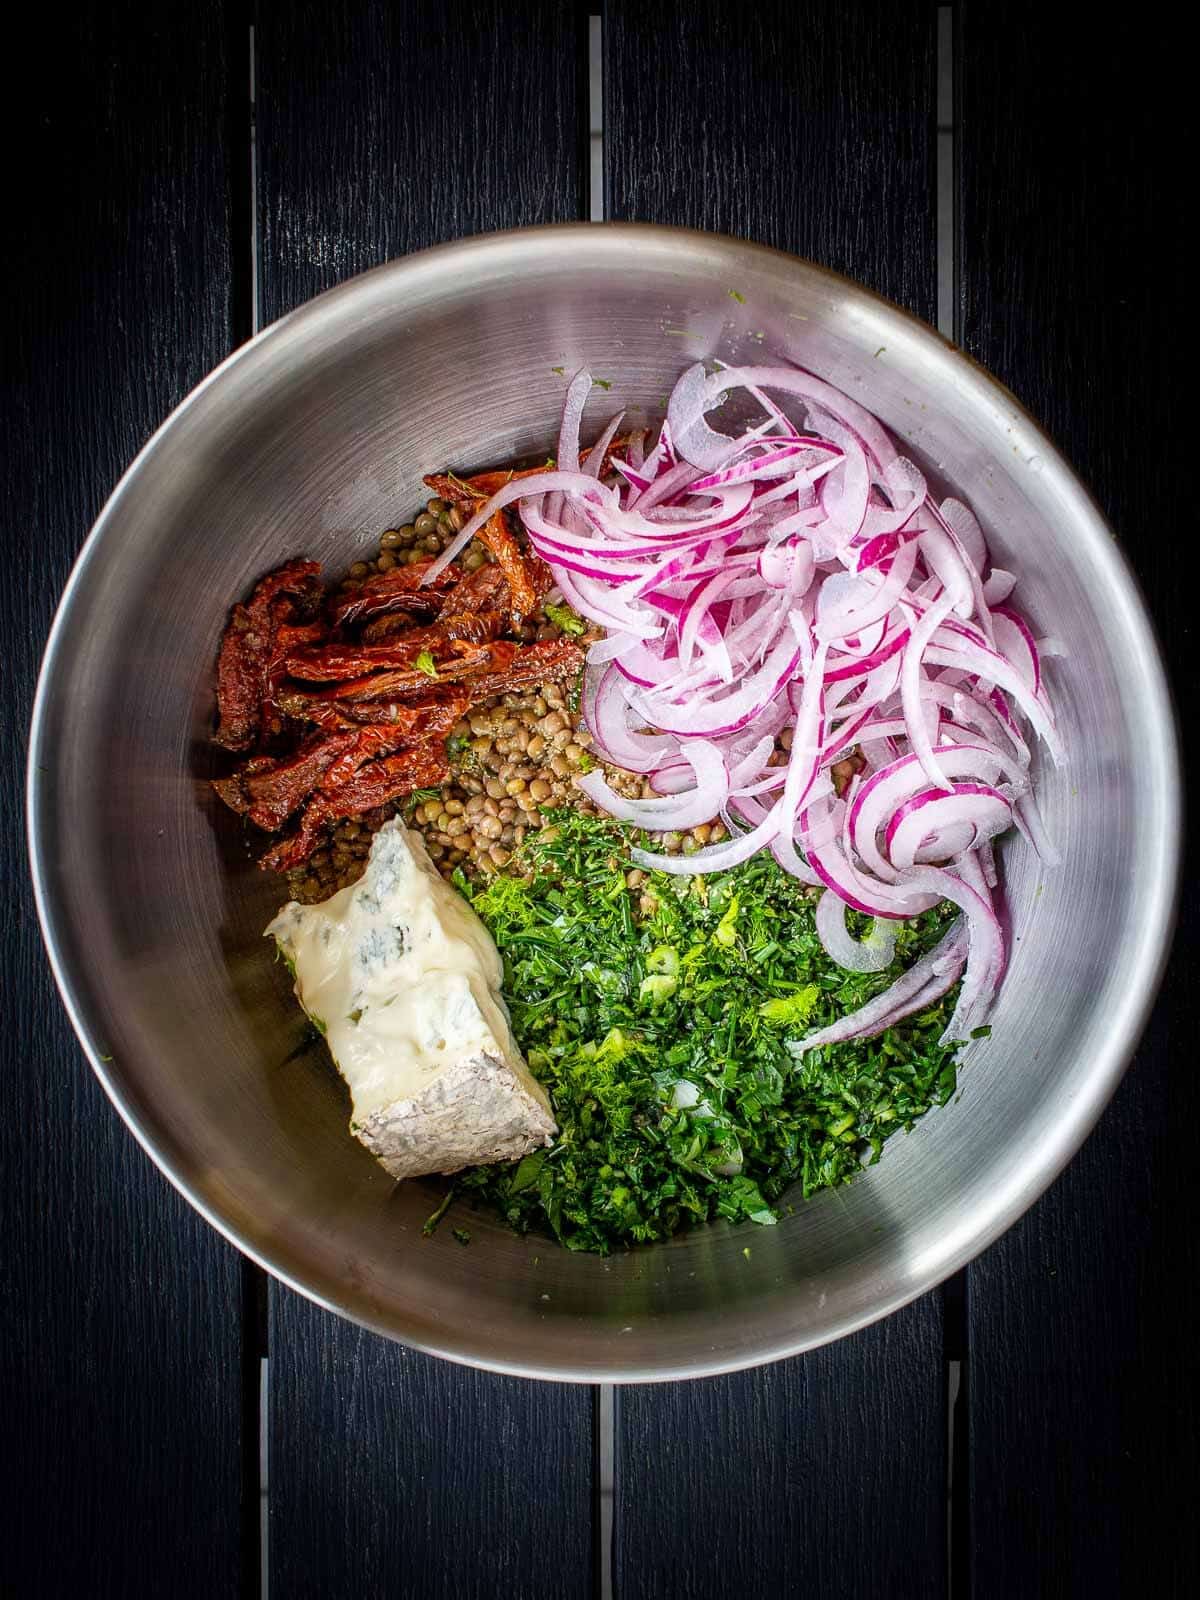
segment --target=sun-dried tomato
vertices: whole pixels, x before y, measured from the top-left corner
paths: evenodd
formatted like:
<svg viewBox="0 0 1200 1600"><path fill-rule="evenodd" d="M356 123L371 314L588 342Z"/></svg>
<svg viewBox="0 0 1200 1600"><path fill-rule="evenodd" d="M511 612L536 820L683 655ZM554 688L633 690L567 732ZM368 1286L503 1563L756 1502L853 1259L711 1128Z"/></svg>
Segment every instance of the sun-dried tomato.
<svg viewBox="0 0 1200 1600"><path fill-rule="evenodd" d="M369 761L329 792L319 793L309 802L296 833L272 847L259 862L262 868L281 872L289 870L305 861L319 843L323 829L330 823L388 804L411 793L416 789L438 785L449 775L450 766L441 743L427 743L381 759Z"/></svg>
<svg viewBox="0 0 1200 1600"><path fill-rule="evenodd" d="M381 670L412 667L421 655L428 655L439 675L443 664L451 664L462 654L458 645L487 643L497 638L507 619L500 611L443 616L437 623L421 628L408 630L387 641L360 645L338 644L300 651L288 658L286 665L293 678L318 682L350 678Z"/></svg>
<svg viewBox="0 0 1200 1600"><path fill-rule="evenodd" d="M214 737L216 743L233 750L247 749L264 737L264 713L269 717L279 634L287 626L310 623L310 614L320 598L320 564L307 561L291 561L260 580L247 604L235 606L222 639L217 670L218 727Z"/></svg>
<svg viewBox="0 0 1200 1600"><path fill-rule="evenodd" d="M436 616L442 605L445 592L454 586L458 575L449 569L443 571L426 586L423 582L432 560L418 562L372 576L355 589L338 596L329 606L330 621L335 625L344 627L390 611L407 611L424 618Z"/></svg>

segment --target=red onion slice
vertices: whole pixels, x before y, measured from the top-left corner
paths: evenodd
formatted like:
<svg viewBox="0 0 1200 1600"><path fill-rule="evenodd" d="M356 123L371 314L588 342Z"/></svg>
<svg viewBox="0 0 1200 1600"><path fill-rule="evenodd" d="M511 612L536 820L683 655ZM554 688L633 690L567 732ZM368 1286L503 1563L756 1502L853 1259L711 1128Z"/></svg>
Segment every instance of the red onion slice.
<svg viewBox="0 0 1200 1600"><path fill-rule="evenodd" d="M600 771L593 771L576 779L579 788L612 816L651 831L688 830L711 819L724 807L728 794L728 774L720 751L707 740L689 740L681 755L692 766L695 776L695 787L682 793L650 799L627 799L614 792Z"/></svg>
<svg viewBox="0 0 1200 1600"><path fill-rule="evenodd" d="M942 1037L942 1042L966 1041L987 1010L1002 976L1006 959L1003 935L982 878L978 887L972 887L950 870L925 866L909 875L905 882L960 905L966 915L968 938L968 957L962 987L955 1010Z"/></svg>
<svg viewBox="0 0 1200 1600"><path fill-rule="evenodd" d="M815 929L823 947L832 960L843 969L854 972L876 972L885 970L893 961L897 932L894 922L876 920L863 940L855 939L846 928L847 906L838 896L827 890L818 901L815 917Z"/></svg>
<svg viewBox="0 0 1200 1600"><path fill-rule="evenodd" d="M858 1010L788 1046L797 1057L817 1048L876 1035L906 1017L927 1009L951 989L961 974L966 961L967 938L962 919L958 919L938 944L881 994Z"/></svg>

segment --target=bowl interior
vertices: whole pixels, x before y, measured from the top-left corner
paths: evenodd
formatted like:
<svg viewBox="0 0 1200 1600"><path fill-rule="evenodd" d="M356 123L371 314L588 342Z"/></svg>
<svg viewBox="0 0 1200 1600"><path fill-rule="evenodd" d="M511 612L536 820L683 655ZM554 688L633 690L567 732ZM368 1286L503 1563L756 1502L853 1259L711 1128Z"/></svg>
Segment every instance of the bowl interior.
<svg viewBox="0 0 1200 1600"><path fill-rule="evenodd" d="M270 330L212 377L167 424L127 475L86 549L59 616L35 720L30 806L43 918L64 994L110 1092L154 1156L217 1225L282 1277L331 1306L418 1346L498 1368L547 1376L636 1378L721 1370L807 1347L861 1325L930 1286L998 1233L1044 1187L1086 1133L1120 1073L1154 985L1169 920L1178 822L1172 727L1157 657L1135 593L1103 523L1063 463L1008 395L926 329L846 281L755 246L650 228L564 228L479 240L412 258L338 289ZM418 503L425 470L480 467L553 447L564 379L582 363L613 386L592 394L585 436L617 409L652 418L684 363L706 358L804 364L868 404L935 478L972 501L997 563L1021 574L1017 598L1039 635L1052 634L1068 652L1047 666L1071 765L1040 770L1043 813L1065 863L1049 873L1018 843L1003 852L1013 956L988 1039L969 1048L956 1101L929 1117L850 1187L801 1205L775 1229L715 1227L605 1261L516 1236L477 1213L470 1248L420 1233L436 1192L420 1180L396 1187L346 1133L347 1101L326 1059L309 1048L284 973L261 936L280 891L251 865L251 842L209 791L213 656L229 607L263 571L300 552L340 569Z"/></svg>

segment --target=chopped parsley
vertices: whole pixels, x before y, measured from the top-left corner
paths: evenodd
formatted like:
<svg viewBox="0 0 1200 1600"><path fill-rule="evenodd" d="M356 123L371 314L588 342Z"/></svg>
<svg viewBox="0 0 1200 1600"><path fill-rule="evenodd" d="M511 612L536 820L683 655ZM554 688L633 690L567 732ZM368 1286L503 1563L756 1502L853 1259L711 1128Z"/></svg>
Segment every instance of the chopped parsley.
<svg viewBox="0 0 1200 1600"><path fill-rule="evenodd" d="M586 631L586 623L570 606L564 603L544 602L543 611L548 620L562 632L569 635L580 635Z"/></svg>
<svg viewBox="0 0 1200 1600"><path fill-rule="evenodd" d="M418 806L434 799L440 799L442 791L440 787L426 787L411 791L404 799L404 808L410 812Z"/></svg>
<svg viewBox="0 0 1200 1600"><path fill-rule="evenodd" d="M652 873L633 890L626 886L630 829L568 809L549 813L549 827L528 837L514 864L526 875L498 875L482 888L456 879L493 935L505 961L505 987L517 1042L551 1097L560 1131L555 1144L512 1163L476 1169L457 1179L458 1192L493 1206L517 1230L550 1230L567 1248L604 1253L720 1217L772 1226L784 1191L797 1184L804 1196L846 1181L879 1156L885 1140L955 1092L955 1054L937 1044L954 995L869 1042L828 1046L795 1059L787 1046L878 994L941 936L954 908L940 908L899 927L895 965L881 974L852 974L833 966L816 938L813 900L766 855L726 873L691 879Z"/></svg>
<svg viewBox="0 0 1200 1600"><path fill-rule="evenodd" d="M439 677L437 666L431 652L423 649L417 656L413 664L415 669L434 679Z"/></svg>

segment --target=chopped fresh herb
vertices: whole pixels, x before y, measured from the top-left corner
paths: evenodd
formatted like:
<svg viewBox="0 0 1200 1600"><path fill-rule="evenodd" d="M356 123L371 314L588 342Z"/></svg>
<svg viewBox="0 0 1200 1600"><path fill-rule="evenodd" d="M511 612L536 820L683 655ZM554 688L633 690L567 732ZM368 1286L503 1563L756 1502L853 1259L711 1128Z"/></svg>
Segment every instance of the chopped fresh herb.
<svg viewBox="0 0 1200 1600"><path fill-rule="evenodd" d="M745 304L745 296L735 288L731 288L727 291L730 297L740 304Z"/></svg>
<svg viewBox="0 0 1200 1600"><path fill-rule="evenodd" d="M451 734L446 741L446 750L448 759L455 765L471 764L473 760L472 740L470 734Z"/></svg>
<svg viewBox="0 0 1200 1600"><path fill-rule="evenodd" d="M353 1024L358 1025L363 1014L363 1008L357 1007L348 1013L347 1020Z"/></svg>
<svg viewBox="0 0 1200 1600"><path fill-rule="evenodd" d="M803 887L763 854L727 873L690 879L652 873L632 892L624 882L633 831L575 810L551 811L549 829L528 836L514 863L523 875L499 874L483 886L455 879L493 935L505 961L505 985L516 1038L552 1100L560 1130L556 1143L515 1163L476 1169L458 1179L458 1188L487 1203L518 1230L548 1230L570 1249L603 1253L717 1218L773 1225L783 1193L796 1184L804 1196L841 1183L878 1158L885 1140L955 1092L954 1056L937 1042L954 995L872 1040L821 1048L795 1060L788 1045L872 999L939 939L954 908L940 908L899 927L895 965L880 974L854 974L832 966L815 933L814 904Z"/></svg>
<svg viewBox="0 0 1200 1600"><path fill-rule="evenodd" d="M426 1237L432 1236L454 1199L455 1189L453 1184L448 1190L437 1208L427 1219L422 1228L422 1234Z"/></svg>
<svg viewBox="0 0 1200 1600"><path fill-rule="evenodd" d="M581 753L578 760L579 771L584 774L588 773L595 769L597 765L595 758L585 748Z"/></svg>
<svg viewBox="0 0 1200 1600"><path fill-rule="evenodd" d="M880 346L874 353L875 358L877 358L885 352L887 346Z"/></svg>
<svg viewBox="0 0 1200 1600"><path fill-rule="evenodd" d="M552 374L560 376L565 375L565 366L555 366L551 368Z"/></svg>
<svg viewBox="0 0 1200 1600"><path fill-rule="evenodd" d="M288 952L280 941L276 939L276 961L282 960L292 978L296 980L296 968L294 959Z"/></svg>
<svg viewBox="0 0 1200 1600"><path fill-rule="evenodd" d="M410 812L418 805L440 797L442 789L435 787L428 787L415 790L405 797L404 804L405 809Z"/></svg>
<svg viewBox="0 0 1200 1600"><path fill-rule="evenodd" d="M810 984L799 989L793 994L773 998L762 1003L758 1008L760 1017L773 1026L798 1027L806 1025L821 995L821 990L816 984Z"/></svg>
<svg viewBox="0 0 1200 1600"><path fill-rule="evenodd" d="M973 1041L991 1037L992 1030L990 1025L984 1025L971 1030L970 1037Z"/></svg>
<svg viewBox="0 0 1200 1600"><path fill-rule="evenodd" d="M597 377L593 379L594 385L600 387L607 391L612 389L612 381Z"/></svg>
<svg viewBox="0 0 1200 1600"><path fill-rule="evenodd" d="M586 631L586 623L570 606L564 603L544 602L543 609L547 619L564 633L570 635L579 635Z"/></svg>
<svg viewBox="0 0 1200 1600"><path fill-rule="evenodd" d="M671 997L678 988L678 978L669 974L651 974L640 981L638 993L639 999L647 1001L653 1006L658 1006Z"/></svg>
<svg viewBox="0 0 1200 1600"><path fill-rule="evenodd" d="M112 1062L114 1058L111 1054L101 1053L98 1058L102 1063L108 1064Z"/></svg>
<svg viewBox="0 0 1200 1600"><path fill-rule="evenodd" d="M427 650L423 650L417 656L413 664L417 670L434 679L439 678L438 670L432 654Z"/></svg>
<svg viewBox="0 0 1200 1600"><path fill-rule="evenodd" d="M460 1245L465 1247L471 1243L471 1234L467 1229L459 1227L452 1230L452 1238Z"/></svg>
<svg viewBox="0 0 1200 1600"><path fill-rule="evenodd" d="M313 1013L308 1013L310 1023L315 1030L323 1037L327 1036L327 1023L319 1016Z"/></svg>

